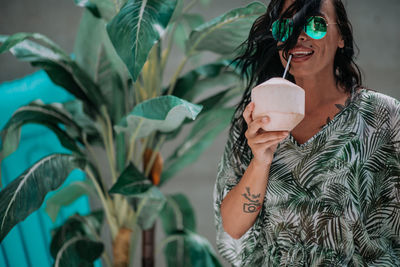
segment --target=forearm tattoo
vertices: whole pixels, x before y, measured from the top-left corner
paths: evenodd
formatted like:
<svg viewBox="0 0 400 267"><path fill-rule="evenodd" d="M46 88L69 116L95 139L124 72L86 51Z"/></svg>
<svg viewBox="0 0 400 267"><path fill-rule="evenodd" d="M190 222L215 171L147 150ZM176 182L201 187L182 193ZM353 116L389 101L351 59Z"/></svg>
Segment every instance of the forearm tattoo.
<svg viewBox="0 0 400 267"><path fill-rule="evenodd" d="M247 213L251 213L258 212L261 208L262 205L260 201L261 201L261 194L255 195L250 193L250 188L248 187L246 187L246 193L245 193L241 195L245 198L245 202L243 205L243 212Z"/></svg>

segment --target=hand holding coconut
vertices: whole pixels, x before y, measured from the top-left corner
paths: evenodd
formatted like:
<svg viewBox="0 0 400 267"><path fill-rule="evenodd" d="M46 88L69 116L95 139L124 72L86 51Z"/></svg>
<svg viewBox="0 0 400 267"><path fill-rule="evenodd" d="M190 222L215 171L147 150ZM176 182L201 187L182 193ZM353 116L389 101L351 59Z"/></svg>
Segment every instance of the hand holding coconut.
<svg viewBox="0 0 400 267"><path fill-rule="evenodd" d="M253 113L255 106L254 102L252 102L247 105L243 113L243 116L247 124L248 128L245 134L248 144L252 151L253 155L253 159L256 163L265 164L271 164L273 157L273 155L277 147L278 143L288 136L288 131L264 131L263 129L267 128L270 123L270 118L267 116L260 117L254 120L253 119Z"/></svg>

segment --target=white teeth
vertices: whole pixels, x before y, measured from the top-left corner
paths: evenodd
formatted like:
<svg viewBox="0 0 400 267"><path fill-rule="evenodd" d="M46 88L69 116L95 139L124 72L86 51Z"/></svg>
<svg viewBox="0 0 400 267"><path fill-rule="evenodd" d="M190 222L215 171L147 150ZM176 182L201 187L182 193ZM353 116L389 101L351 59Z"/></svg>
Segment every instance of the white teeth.
<svg viewBox="0 0 400 267"><path fill-rule="evenodd" d="M309 55L313 53L311 52L301 51L297 51L292 54L294 55Z"/></svg>

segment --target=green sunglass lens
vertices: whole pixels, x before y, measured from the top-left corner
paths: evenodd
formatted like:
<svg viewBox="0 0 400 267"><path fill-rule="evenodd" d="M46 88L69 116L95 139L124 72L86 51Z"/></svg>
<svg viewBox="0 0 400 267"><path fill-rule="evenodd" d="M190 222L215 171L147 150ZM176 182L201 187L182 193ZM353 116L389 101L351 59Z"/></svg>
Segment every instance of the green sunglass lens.
<svg viewBox="0 0 400 267"><path fill-rule="evenodd" d="M289 19L278 19L280 20L276 20L272 25L272 34L275 40L282 42L285 42L289 37L292 33L293 29L292 25L292 21Z"/></svg>
<svg viewBox="0 0 400 267"><path fill-rule="evenodd" d="M321 39L326 35L327 29L327 25L325 20L321 17L316 17L314 16L309 18L306 25L304 30L307 35L314 39Z"/></svg>

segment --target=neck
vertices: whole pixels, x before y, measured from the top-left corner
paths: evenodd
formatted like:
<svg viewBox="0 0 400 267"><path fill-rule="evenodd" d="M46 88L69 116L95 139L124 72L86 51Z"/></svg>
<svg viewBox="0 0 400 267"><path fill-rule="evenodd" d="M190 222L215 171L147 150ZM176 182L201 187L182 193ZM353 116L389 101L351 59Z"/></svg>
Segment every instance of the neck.
<svg viewBox="0 0 400 267"><path fill-rule="evenodd" d="M344 90L339 87L336 83L334 76L330 75L320 76L320 75L309 77L296 77L295 80L297 85L301 87L305 90L305 115L315 113L318 109L320 107L331 103L345 94Z"/></svg>

